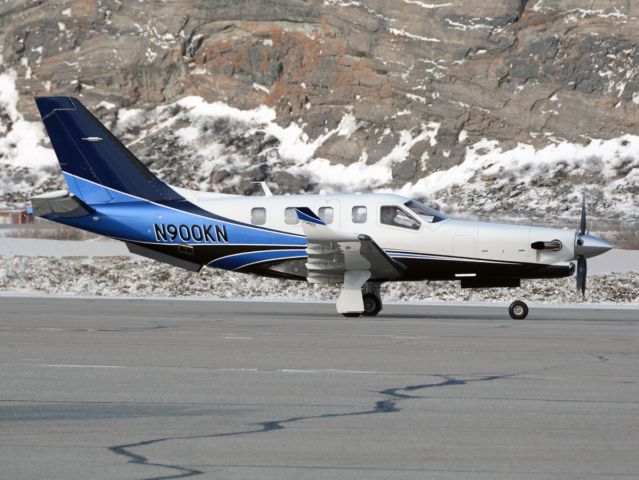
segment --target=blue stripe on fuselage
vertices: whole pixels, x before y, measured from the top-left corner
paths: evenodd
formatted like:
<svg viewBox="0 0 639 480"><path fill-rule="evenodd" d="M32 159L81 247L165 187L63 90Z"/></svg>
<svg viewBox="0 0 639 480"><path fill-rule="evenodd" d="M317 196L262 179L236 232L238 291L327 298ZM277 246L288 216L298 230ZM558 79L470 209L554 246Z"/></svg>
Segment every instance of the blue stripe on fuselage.
<svg viewBox="0 0 639 480"><path fill-rule="evenodd" d="M65 178L71 190L73 185L81 192L86 192L90 198L106 198L100 190L107 190L111 198L111 201L90 203L91 207L95 209L95 213L89 216L66 218L48 216L49 219L102 235L129 241L162 244L242 244L306 246L306 240L304 236L275 231L227 221L212 214L207 216L205 211L193 205L195 209L202 210L202 214L152 202L113 190L65 173Z"/></svg>

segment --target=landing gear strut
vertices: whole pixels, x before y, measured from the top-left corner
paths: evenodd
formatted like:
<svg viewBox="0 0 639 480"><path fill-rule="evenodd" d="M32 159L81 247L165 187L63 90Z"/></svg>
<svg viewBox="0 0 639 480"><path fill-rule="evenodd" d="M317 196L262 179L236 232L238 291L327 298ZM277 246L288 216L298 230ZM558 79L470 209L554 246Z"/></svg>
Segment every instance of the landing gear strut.
<svg viewBox="0 0 639 480"><path fill-rule="evenodd" d="M525 319L528 314L529 309L526 303L522 301L518 300L512 303L509 307L509 314L511 318L517 320L521 320Z"/></svg>

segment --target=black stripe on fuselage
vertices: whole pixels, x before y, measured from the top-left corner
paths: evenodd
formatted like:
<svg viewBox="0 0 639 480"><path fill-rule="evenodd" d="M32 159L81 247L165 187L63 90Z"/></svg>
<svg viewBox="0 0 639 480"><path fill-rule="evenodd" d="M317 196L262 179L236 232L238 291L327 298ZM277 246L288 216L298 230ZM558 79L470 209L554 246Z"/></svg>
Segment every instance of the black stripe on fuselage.
<svg viewBox="0 0 639 480"><path fill-rule="evenodd" d="M192 253L185 253L184 245L172 244L154 243L129 242L140 246L149 249L191 262L205 266L216 260L226 256L250 252L257 252L269 250L305 250L305 246L273 245L256 245L222 244L192 244L188 245L189 249Z"/></svg>
<svg viewBox="0 0 639 480"><path fill-rule="evenodd" d="M480 262L457 260L450 260L426 258L408 258L394 257L394 260L406 266L402 280L460 280L454 275L472 273L476 274L476 278L520 278L524 279L539 278L559 278L569 276L574 273L574 268L570 265L547 265L524 263L492 263L484 261Z"/></svg>
<svg viewBox="0 0 639 480"><path fill-rule="evenodd" d="M426 280L441 281L461 280L455 274L476 273L475 279L523 279L546 278L560 278L570 276L574 273L574 265L546 265L522 263L495 263L423 258L402 258L397 257L393 259L406 267L401 278L393 279L372 276L370 281L378 282L397 281L422 281ZM240 272L272 277L304 280L305 276L281 273L272 269L273 265L280 265L297 260L276 260L253 265L236 270Z"/></svg>

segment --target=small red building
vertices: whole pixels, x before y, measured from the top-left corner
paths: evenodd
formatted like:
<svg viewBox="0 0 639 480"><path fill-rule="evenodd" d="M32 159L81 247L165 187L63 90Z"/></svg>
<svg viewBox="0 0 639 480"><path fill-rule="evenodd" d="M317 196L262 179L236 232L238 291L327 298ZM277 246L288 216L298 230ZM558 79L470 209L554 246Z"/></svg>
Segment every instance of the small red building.
<svg viewBox="0 0 639 480"><path fill-rule="evenodd" d="M0 224L5 225L30 224L34 223L34 217L28 211L24 210L5 210L0 212Z"/></svg>

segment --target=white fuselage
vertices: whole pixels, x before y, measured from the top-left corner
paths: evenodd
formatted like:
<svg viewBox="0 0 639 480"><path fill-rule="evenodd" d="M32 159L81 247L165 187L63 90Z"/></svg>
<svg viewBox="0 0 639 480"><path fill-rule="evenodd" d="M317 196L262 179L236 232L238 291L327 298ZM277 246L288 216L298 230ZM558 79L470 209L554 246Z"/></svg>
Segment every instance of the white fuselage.
<svg viewBox="0 0 639 480"><path fill-rule="evenodd" d="M209 211L233 220L251 224L253 208L265 209L265 221L261 226L275 230L303 235L302 226L298 223L287 223L285 212L286 208L307 207L317 213L324 207L332 207L333 220L328 226L339 232L370 235L384 251L396 251L445 256L534 264L554 264L572 261L574 257L575 232L567 229L547 228L519 225L497 224L449 219L432 223L424 220L404 205L410 199L399 195L382 193L354 194L243 196L221 195L175 188L178 192L197 205ZM383 206L398 206L420 224L417 230L382 223L380 211ZM557 251L531 249L532 242L560 240L562 247ZM357 207L366 207L366 221L359 223L353 222L353 210Z"/></svg>

